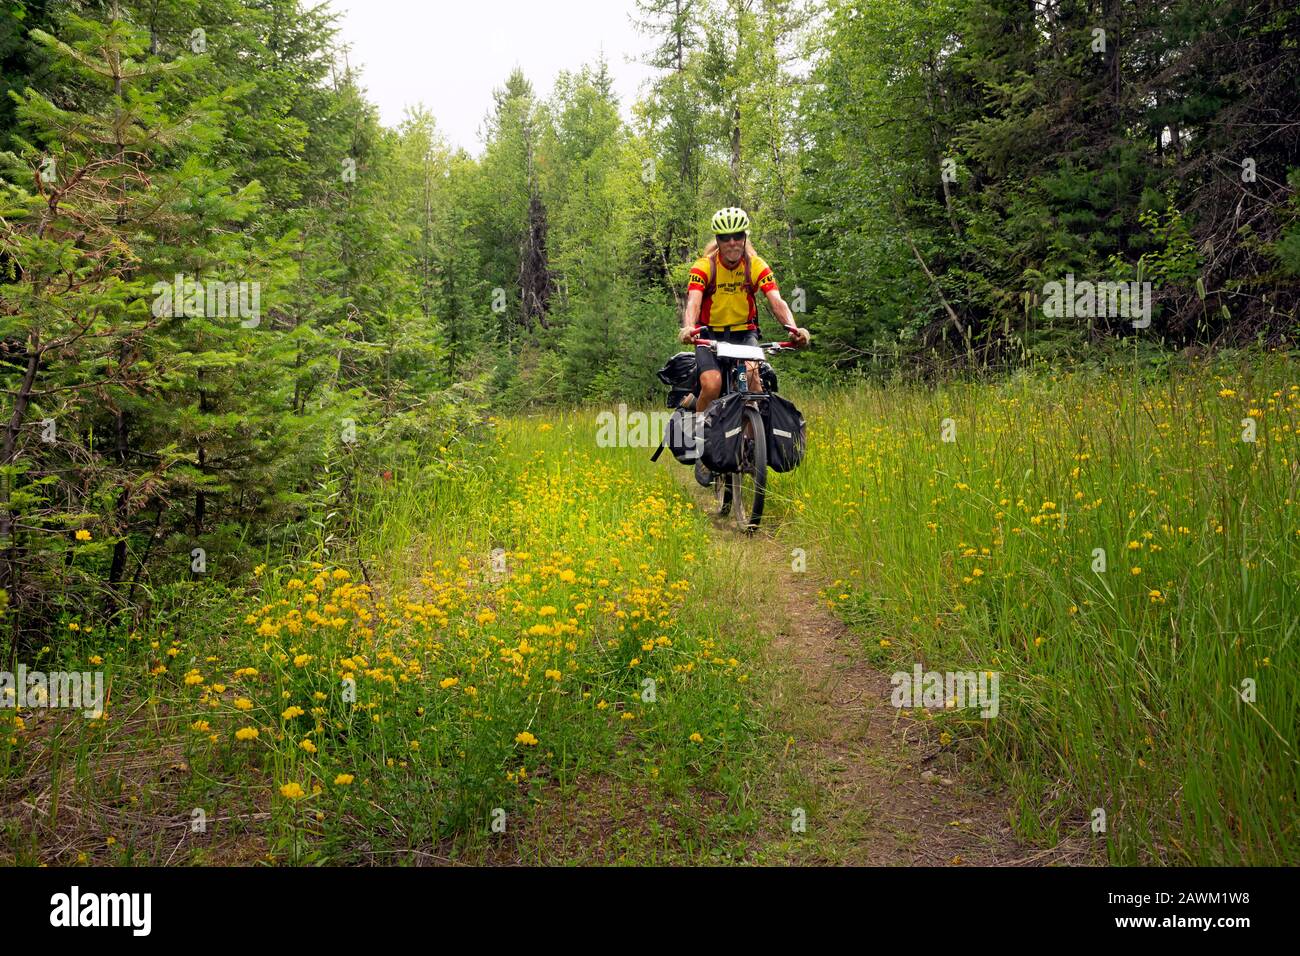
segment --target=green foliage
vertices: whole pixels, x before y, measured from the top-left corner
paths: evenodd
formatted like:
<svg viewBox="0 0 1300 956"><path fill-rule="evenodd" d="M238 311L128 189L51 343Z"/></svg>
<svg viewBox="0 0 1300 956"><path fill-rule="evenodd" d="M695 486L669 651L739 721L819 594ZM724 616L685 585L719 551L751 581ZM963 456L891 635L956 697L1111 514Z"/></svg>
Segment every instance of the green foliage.
<svg viewBox="0 0 1300 956"><path fill-rule="evenodd" d="M1154 239L1155 250L1143 254L1139 261L1143 273L1157 283L1184 283L1199 275L1200 263L1195 243L1179 210L1170 203L1163 215L1155 210L1144 210L1139 216L1139 220L1150 232Z"/></svg>
<svg viewBox="0 0 1300 956"><path fill-rule="evenodd" d="M1289 170L1288 181L1293 192L1285 214L1288 221L1269 253L1276 262L1279 269L1287 276L1300 279L1300 166Z"/></svg>
<svg viewBox="0 0 1300 956"><path fill-rule="evenodd" d="M296 0L142 0L102 7L6 0L0 35L0 330L7 504L0 544L0 584L33 630L50 615L42 587L72 568L64 599L119 612L155 575L187 574L193 547L237 551L219 565L236 570L249 547L338 533L338 498L356 492L346 470L375 465L339 436L360 434L376 454L445 429L437 410L462 383L498 406L659 400L654 370L675 350L688 264L706 243L712 210L737 203L750 211L754 241L819 345L789 369L788 382L846 371L1077 361L1129 323L1045 318L1038 309L1044 284L1060 277L1150 279L1161 288L1150 341L1292 333L1299 276L1294 132L1274 119L1295 112L1294 11L1252 17L1244 1L1106 6L1100 21L1113 42L1097 47L1095 16L1073 3L1051 13L1015 0L829 0L638 0L647 63L657 71L624 119L603 59L562 71L547 92L513 69L494 93L480 157L450 148L423 106L385 130L351 70L337 63L334 14ZM155 299L177 277L258 286L261 317L253 326L212 314L155 315ZM1211 36L1233 43L1234 57L1219 57ZM57 422L57 442L40 439L45 420ZM92 543L69 541L77 527L95 532Z"/></svg>
<svg viewBox="0 0 1300 956"><path fill-rule="evenodd" d="M1162 324L1147 335L1248 334L1252 324L1293 321L1298 286L1280 269L1262 280L1237 278L1246 261L1260 274L1269 251L1286 256L1285 211L1296 187L1282 187L1280 170L1294 163L1296 136L1275 139L1270 118L1283 100L1296 109L1296 62L1278 33L1296 25L1297 15L1283 12L1268 26L1237 1L1215 9L1196 3L1108 6L1099 17L1074 4L1052 11L1008 0L962 4L841 0L830 5L812 92L799 112L809 140L796 214L800 224L800 273L814 275L816 318L844 347L858 349L877 336L865 298L886 304L886 324L921 352L955 353L965 345L940 297L972 331L980 361L1020 361L1045 337L1090 337L1129 328L1116 322L1071 330L1027 323L1023 296L1040 294L1043 280L1068 273L1091 279L1134 275L1139 265L1166 284ZM1203 286L1236 291L1232 313L1202 308L1191 285L1204 267ZM1271 181L1223 174L1224 157L1248 157ZM1217 55L1212 36L1235 45L1233 63ZM1093 31L1101 25L1111 40L1102 49ZM1233 180L1254 182L1243 192Z"/></svg>
<svg viewBox="0 0 1300 956"><path fill-rule="evenodd" d="M357 474L423 436L447 435L457 418L440 398L475 334L446 337L443 324L480 284L469 277L453 288L452 249L435 250L439 237L459 235L455 198L444 181L455 161L424 115L398 131L384 131L348 73L327 90L320 83L333 66L329 17L286 0L255 6L224 0L203 5L212 47L243 50L240 58L195 51L187 14L166 4L141 17L127 4L112 22L63 11L40 17L29 39L56 81L49 93L31 87L13 98L17 127L3 131L17 149L0 157L0 337L5 349L4 499L0 516L0 577L11 598L10 633L23 649L61 612L137 614L156 584L193 574L237 575L270 539L293 548L339 533ZM195 548L207 554L206 568L195 568Z"/></svg>

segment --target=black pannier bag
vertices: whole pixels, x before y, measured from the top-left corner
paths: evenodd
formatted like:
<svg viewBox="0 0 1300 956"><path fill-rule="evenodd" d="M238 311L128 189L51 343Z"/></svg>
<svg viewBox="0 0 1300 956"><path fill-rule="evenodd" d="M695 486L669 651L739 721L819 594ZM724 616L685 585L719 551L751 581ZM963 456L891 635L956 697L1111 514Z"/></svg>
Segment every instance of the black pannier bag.
<svg viewBox="0 0 1300 956"><path fill-rule="evenodd" d="M806 428L804 418L792 402L776 394L770 394L766 402L767 464L775 472L786 472L794 470L802 461L806 446Z"/></svg>
<svg viewBox="0 0 1300 956"><path fill-rule="evenodd" d="M697 426L695 412L679 407L668 419L660 446L651 457L651 461L657 461L664 447L668 447L679 463L692 464L700 457L701 442L696 433Z"/></svg>
<svg viewBox="0 0 1300 956"><path fill-rule="evenodd" d="M739 392L733 392L719 398L710 405L705 416L702 430L703 444L701 459L707 468L716 473L731 473L739 470L741 449L743 437L743 415L745 395Z"/></svg>
<svg viewBox="0 0 1300 956"><path fill-rule="evenodd" d="M695 388L697 373L696 360L694 352L679 352L669 359L656 375L665 384L673 388L691 389Z"/></svg>

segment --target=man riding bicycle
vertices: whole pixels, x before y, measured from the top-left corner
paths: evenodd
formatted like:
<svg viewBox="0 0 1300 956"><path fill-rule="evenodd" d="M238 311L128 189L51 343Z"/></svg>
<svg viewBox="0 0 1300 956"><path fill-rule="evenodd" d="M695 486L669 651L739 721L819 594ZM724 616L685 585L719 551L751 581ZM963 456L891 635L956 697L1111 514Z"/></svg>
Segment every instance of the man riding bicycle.
<svg viewBox="0 0 1300 956"><path fill-rule="evenodd" d="M688 344L698 337L693 332L699 326L709 327L698 338L749 345L758 344L758 329L755 290L762 290L772 312L799 348L811 341L808 331L797 326L790 308L781 296L773 273L748 240L749 219L744 209L729 207L717 211L711 220L715 238L691 268L680 338L681 343ZM722 377L715 352L708 346L696 345L696 360L699 377L699 392L695 410L698 422L721 391ZM747 384L751 391L762 391L758 362L746 361ZM701 462L696 461L695 476L700 485L708 486L714 477Z"/></svg>

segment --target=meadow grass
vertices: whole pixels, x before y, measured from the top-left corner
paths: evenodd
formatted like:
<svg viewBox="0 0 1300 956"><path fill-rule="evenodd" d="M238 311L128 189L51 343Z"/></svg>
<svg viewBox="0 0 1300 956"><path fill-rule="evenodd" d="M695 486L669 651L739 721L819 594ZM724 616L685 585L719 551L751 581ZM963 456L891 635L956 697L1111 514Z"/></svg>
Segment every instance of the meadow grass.
<svg viewBox="0 0 1300 956"><path fill-rule="evenodd" d="M996 384L864 387L803 401L810 450L800 470L774 480L768 511L785 547L804 549L809 570L829 583L823 598L861 631L864 652L881 670L995 671L1000 674L1000 713L991 720L955 707L922 712L939 722L950 744L982 757L1011 784L1018 830L1029 839L1052 842L1070 831L1104 842L1112 861L1184 864L1293 864L1298 861L1296 732L1300 701L1296 648L1300 570L1300 365L1270 355L1255 362L1136 377L1114 372L1020 375Z"/></svg>
<svg viewBox="0 0 1300 956"><path fill-rule="evenodd" d="M0 853L17 863L396 862L491 859L503 844L494 822L523 837L517 852L537 861L592 858L590 843L608 841L603 860L693 862L748 858L762 825L785 817L791 783L767 780L780 756L757 589L730 527L720 536L684 492L672 462L649 463L649 449L598 447L595 408L490 422L478 442L404 463L366 489L346 541L324 540L304 560L269 559L245 582L200 578L169 585L167 607L135 631L109 631L97 620L67 619L30 666L104 670L111 692L105 720L54 712L0 713ZM934 740L976 758L1010 786L1013 820L1027 841L1050 844L1072 832L1099 842L1116 863L1295 864L1297 676L1294 642L1300 518L1296 511L1300 367L1272 356L1252 363L1144 376L1096 372L1017 376L994 384L882 385L796 398L809 420L809 457L796 473L772 476L764 530L825 585L822 598L862 635L862 654L881 670L995 670L1001 675L998 716L946 707L918 713L936 722ZM608 833L563 833L535 816L560 800L631 823Z"/></svg>
<svg viewBox="0 0 1300 956"><path fill-rule="evenodd" d="M456 463L398 469L378 482L352 523L356 540L297 561L267 561L238 587L186 581L176 604L193 611L130 633L106 633L98 622L70 620L52 655L64 666L104 670L113 691L103 720L50 712L0 716L0 780L10 800L3 824L8 856L16 862L110 863L268 859L297 864L483 858L503 835L526 825L530 809L555 788L568 793L596 777L617 781L625 798L653 802L703 791L721 795L700 835L684 825L672 859L716 857L718 828L742 841L758 820L749 783L763 765L764 732L750 704L751 657L718 604L698 596L728 573L708 560L707 521L645 450L597 448L594 415L576 413L490 423L489 438ZM216 833L240 833L249 847L213 846L189 825L198 810Z"/></svg>

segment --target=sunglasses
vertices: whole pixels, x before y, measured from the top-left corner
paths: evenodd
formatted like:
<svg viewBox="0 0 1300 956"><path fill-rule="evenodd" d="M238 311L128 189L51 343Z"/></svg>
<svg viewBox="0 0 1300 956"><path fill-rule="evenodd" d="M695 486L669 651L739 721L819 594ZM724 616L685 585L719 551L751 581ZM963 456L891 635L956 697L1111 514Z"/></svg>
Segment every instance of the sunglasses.
<svg viewBox="0 0 1300 956"><path fill-rule="evenodd" d="M737 233L723 234L718 234L716 238L720 243L724 242L739 241L745 239L746 233L744 232L735 232Z"/></svg>

